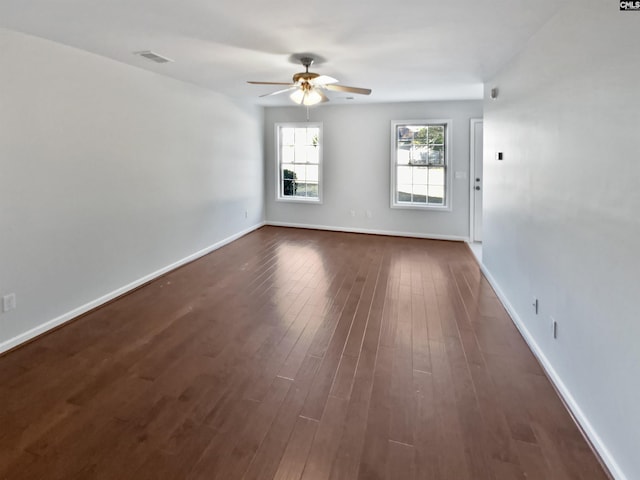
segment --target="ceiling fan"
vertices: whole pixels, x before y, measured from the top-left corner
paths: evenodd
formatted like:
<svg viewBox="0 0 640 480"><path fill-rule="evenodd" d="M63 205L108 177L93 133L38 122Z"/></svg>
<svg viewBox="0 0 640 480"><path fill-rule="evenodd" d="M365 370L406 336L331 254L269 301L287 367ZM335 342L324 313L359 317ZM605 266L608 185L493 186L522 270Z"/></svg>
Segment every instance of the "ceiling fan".
<svg viewBox="0 0 640 480"><path fill-rule="evenodd" d="M272 82L248 81L249 84L266 85L282 85L288 87L271 93L261 95L260 97L272 96L288 92L292 92L290 97L295 103L309 106L329 101L329 98L324 94L323 90L369 95L372 91L369 89L337 85L338 80L326 75L320 75L309 71L309 67L313 64L314 60L312 57L300 57L300 61L305 68L305 72L301 72L294 74L292 82Z"/></svg>

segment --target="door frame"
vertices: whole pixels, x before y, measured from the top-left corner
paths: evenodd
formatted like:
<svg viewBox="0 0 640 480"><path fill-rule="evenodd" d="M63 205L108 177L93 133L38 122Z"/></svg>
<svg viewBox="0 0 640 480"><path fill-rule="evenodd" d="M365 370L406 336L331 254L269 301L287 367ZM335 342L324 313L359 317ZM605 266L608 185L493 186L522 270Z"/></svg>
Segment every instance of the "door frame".
<svg viewBox="0 0 640 480"><path fill-rule="evenodd" d="M470 165L469 170L470 174L469 179L469 196L470 200L469 209L469 242L475 242L475 180L476 176L475 165L476 158L475 157L475 134L476 130L475 128L478 123L483 123L483 118L471 118L469 123L470 127ZM484 182L482 182L482 187L484 190ZM483 150L484 148L484 141L483 143Z"/></svg>

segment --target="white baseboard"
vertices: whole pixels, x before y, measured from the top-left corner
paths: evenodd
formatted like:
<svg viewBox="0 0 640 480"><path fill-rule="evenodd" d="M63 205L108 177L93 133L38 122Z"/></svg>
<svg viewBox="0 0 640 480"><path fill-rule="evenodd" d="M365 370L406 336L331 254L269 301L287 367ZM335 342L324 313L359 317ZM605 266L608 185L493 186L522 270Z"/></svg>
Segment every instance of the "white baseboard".
<svg viewBox="0 0 640 480"><path fill-rule="evenodd" d="M478 261L482 272L489 282L514 323L518 329L531 350L539 361L548 377L554 385L574 419L578 424L601 459L608 469L610 474L617 480L629 480L623 472L600 437L595 430L566 385L559 376L546 356L526 327L524 323L490 272L482 262Z"/></svg>
<svg viewBox="0 0 640 480"><path fill-rule="evenodd" d="M104 304L146 283L179 267L197 259L232 242L249 233L265 225L265 221L251 227L233 235L162 268L151 273L128 284L74 309L12 338L0 343L0 354L18 346L91 310Z"/></svg>
<svg viewBox="0 0 640 480"><path fill-rule="evenodd" d="M298 228L318 230L336 231L340 232L370 234L376 235L395 236L415 238L420 238L437 240L460 241L467 241L468 237L448 235L426 234L411 232L404 232L369 229L334 226L314 225L272 221L267 221L266 225Z"/></svg>

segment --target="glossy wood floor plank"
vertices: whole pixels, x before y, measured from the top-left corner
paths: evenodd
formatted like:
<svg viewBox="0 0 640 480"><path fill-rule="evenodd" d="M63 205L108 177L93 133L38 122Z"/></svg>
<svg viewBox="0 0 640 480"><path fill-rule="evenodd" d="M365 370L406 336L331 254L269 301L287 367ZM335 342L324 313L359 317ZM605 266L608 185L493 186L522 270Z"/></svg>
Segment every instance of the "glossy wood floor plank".
<svg viewBox="0 0 640 480"><path fill-rule="evenodd" d="M540 367L508 317L464 243L265 227L165 276L21 348L0 357L0 479L204 479L287 480L422 479L432 480L599 479L607 478Z"/></svg>

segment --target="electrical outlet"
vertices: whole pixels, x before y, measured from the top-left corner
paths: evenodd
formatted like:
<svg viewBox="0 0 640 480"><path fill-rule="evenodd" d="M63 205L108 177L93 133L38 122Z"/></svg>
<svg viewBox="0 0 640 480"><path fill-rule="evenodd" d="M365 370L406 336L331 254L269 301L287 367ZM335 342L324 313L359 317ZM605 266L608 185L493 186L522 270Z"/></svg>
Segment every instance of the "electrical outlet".
<svg viewBox="0 0 640 480"><path fill-rule="evenodd" d="M539 303L538 299L534 297L533 299L532 306L534 310L534 313L537 315L539 311Z"/></svg>
<svg viewBox="0 0 640 480"><path fill-rule="evenodd" d="M2 302L2 311L6 313L16 308L16 297L15 293L11 293L4 296L3 295Z"/></svg>
<svg viewBox="0 0 640 480"><path fill-rule="evenodd" d="M552 317L550 317L551 319L552 330L552 334L554 339L557 339L558 333L558 325L556 320Z"/></svg>
<svg viewBox="0 0 640 480"><path fill-rule="evenodd" d="M372 212L369 210L367 210L366 213L367 218L371 219L372 217Z"/></svg>
<svg viewBox="0 0 640 480"><path fill-rule="evenodd" d="M350 210L350 215L353 217L357 216L356 215L356 211L354 210Z"/></svg>

